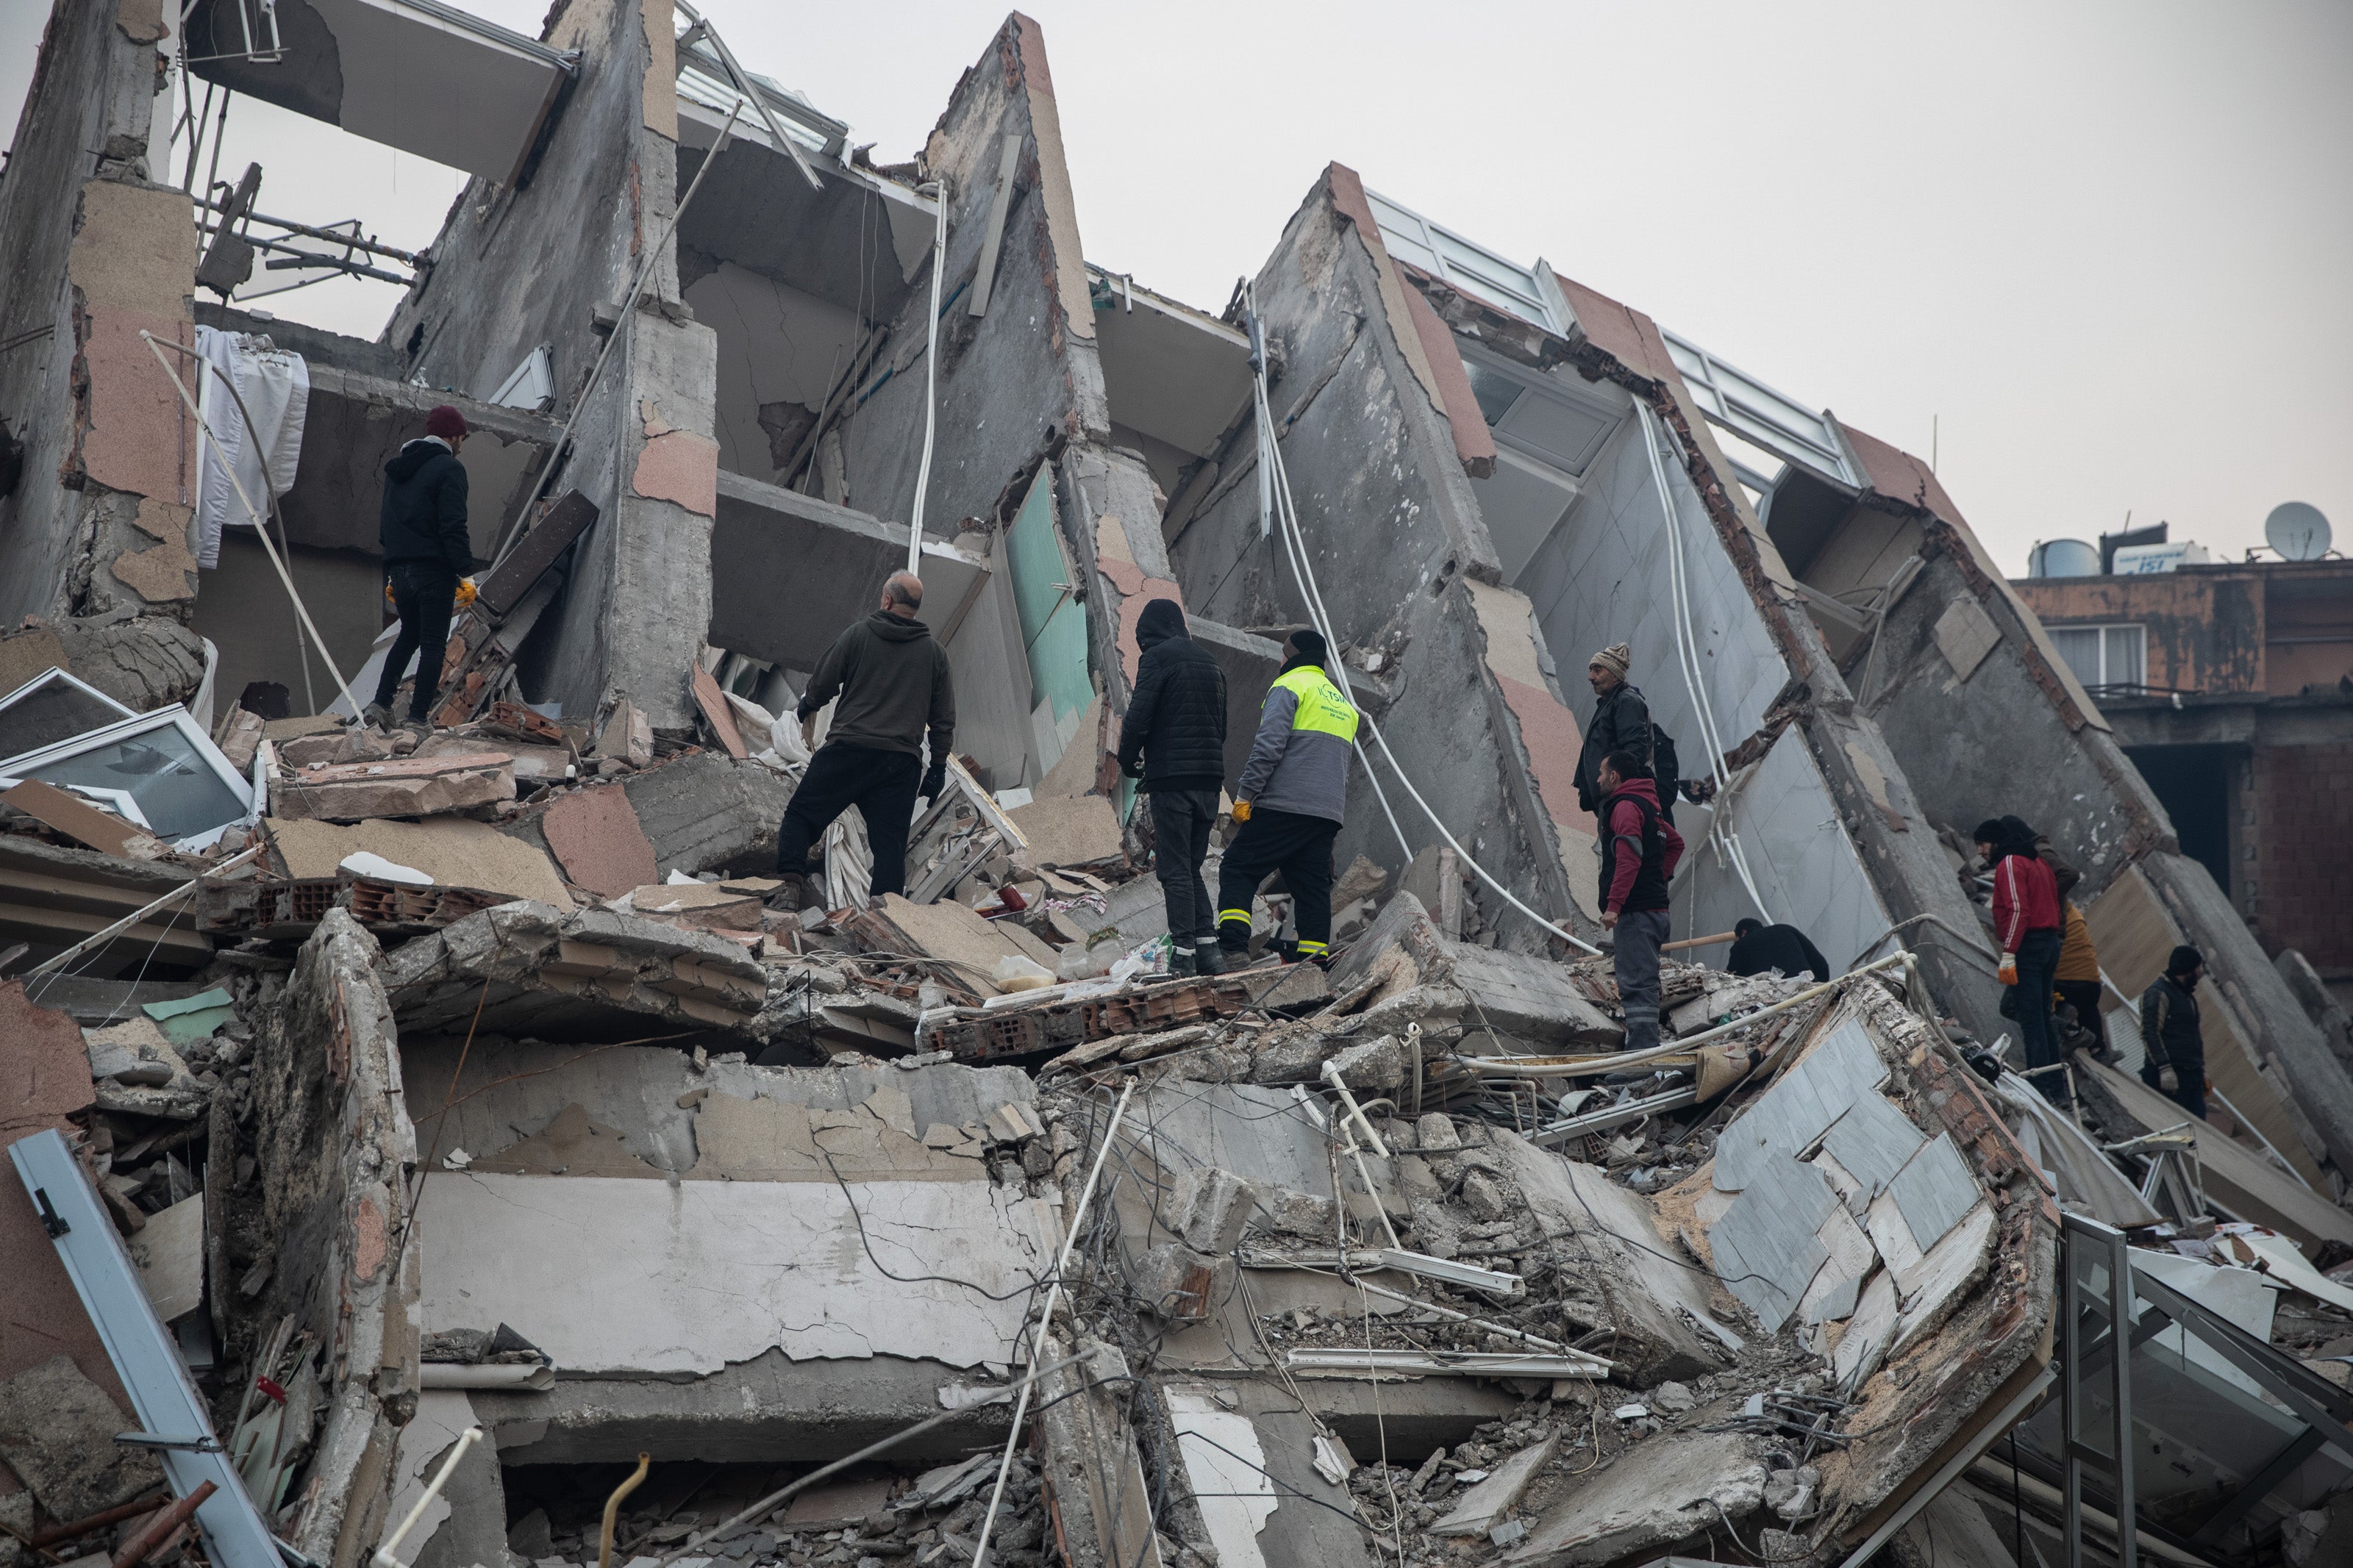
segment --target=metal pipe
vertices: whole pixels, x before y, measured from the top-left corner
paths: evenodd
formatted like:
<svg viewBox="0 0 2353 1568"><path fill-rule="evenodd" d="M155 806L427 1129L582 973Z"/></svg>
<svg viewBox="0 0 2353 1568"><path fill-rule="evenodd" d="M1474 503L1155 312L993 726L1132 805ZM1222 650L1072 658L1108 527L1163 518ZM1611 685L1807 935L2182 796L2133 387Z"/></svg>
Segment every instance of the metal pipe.
<svg viewBox="0 0 2353 1568"><path fill-rule="evenodd" d="M208 1479L157 1512L152 1521L133 1534L113 1555L111 1568L133 1568L194 1516L202 1504L218 1489L216 1483Z"/></svg>
<svg viewBox="0 0 2353 1568"><path fill-rule="evenodd" d="M645 1480L649 1470L650 1452L640 1451L637 1469L609 1495L603 1511L600 1537L598 1568L610 1568L617 1513L620 1503Z"/></svg>
<svg viewBox="0 0 2353 1568"><path fill-rule="evenodd" d="M248 222L259 222L290 233L349 246L374 254L391 258L411 267L423 267L428 258L424 255L396 248L372 238L365 238L253 213L246 215ZM199 198L200 205L215 213L225 213L227 209L222 205L205 198Z"/></svg>

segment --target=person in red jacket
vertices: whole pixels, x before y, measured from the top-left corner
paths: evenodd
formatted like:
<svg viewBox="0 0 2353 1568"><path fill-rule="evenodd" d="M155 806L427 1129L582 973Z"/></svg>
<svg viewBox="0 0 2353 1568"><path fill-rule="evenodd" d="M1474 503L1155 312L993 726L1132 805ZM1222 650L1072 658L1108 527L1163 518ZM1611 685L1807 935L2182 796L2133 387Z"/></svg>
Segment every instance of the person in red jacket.
<svg viewBox="0 0 2353 1568"><path fill-rule="evenodd" d="M1656 785L1641 760L1624 750L1609 752L1598 766L1598 781L1604 797L1599 814L1602 829L1600 876L1601 923L1615 932L1613 968L1624 1019L1626 1049L1640 1050L1660 1044L1660 952L1669 932L1669 884L1685 845L1661 808Z"/></svg>
<svg viewBox="0 0 2353 1568"><path fill-rule="evenodd" d="M2063 916L2053 871L2038 853L2033 831L2013 816L1982 822L1975 832L1978 852L1993 871L1992 904L1996 938L2001 952L1999 978L2009 988L2030 1069L2056 1066L2063 1059L2051 1011L2062 938ZM2032 1078L2047 1098L2060 1104L2067 1099L2064 1075L2051 1072Z"/></svg>

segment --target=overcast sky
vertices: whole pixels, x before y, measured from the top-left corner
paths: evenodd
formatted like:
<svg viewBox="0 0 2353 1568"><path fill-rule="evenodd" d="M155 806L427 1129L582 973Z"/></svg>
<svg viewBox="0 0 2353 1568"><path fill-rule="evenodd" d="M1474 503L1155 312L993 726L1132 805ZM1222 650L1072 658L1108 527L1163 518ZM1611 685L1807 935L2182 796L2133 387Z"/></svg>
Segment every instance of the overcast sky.
<svg viewBox="0 0 2353 1568"><path fill-rule="evenodd" d="M2031 542L2161 521L2232 559L2261 541L2265 512L2291 498L2321 506L2346 545L2353 518L2353 5L2332 3L1829 4L1591 3L1303 5L1267 0L1152 7L1039 0L1089 259L1214 311L1261 261L1327 160L1353 165L1371 187L1521 262L1539 257L1805 402L1926 457L2005 568L2021 573ZM802 90L890 162L911 154L1004 16L987 5L913 1L882 8L708 0L707 9L746 66ZM452 172L242 98L232 110L222 176L264 163L263 212L312 223L359 216L391 244L428 244L460 182ZM259 305L372 338L390 309L389 287L336 282ZM43 9L38 0L0 0L0 123L14 124ZM459 0L479 14L536 36L544 0Z"/></svg>

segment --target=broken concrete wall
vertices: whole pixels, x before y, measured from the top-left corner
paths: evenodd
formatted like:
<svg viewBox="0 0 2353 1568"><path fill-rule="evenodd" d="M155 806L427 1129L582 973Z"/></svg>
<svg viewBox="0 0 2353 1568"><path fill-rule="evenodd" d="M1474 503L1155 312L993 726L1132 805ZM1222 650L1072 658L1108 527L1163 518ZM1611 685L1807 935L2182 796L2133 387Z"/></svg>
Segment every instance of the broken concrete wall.
<svg viewBox="0 0 2353 1568"><path fill-rule="evenodd" d="M417 1161L415 1131L406 1111L392 1007L377 974L378 945L345 911L330 910L283 981L267 980L243 1139L258 1163L260 1233L279 1238L273 1266L257 1297L240 1305L240 1334L265 1335L288 1313L325 1349L322 1377L329 1405L306 1476L293 1495L303 1504L288 1539L301 1551L334 1568L353 1568L383 1529L392 1485L390 1461L396 1428L410 1418L417 1388L417 1352L413 1318L417 1285L405 1176Z"/></svg>
<svg viewBox="0 0 2353 1568"><path fill-rule="evenodd" d="M140 334L192 345L189 300L197 245L187 196L149 181L148 139L164 26L154 7L101 0L67 0L54 8L0 195L0 624L35 614L69 626L68 617L106 617L111 640L163 645L125 655L143 673L134 686L164 685L165 702L193 693L197 678L177 679L175 648L195 588L187 536L196 437L168 380Z"/></svg>
<svg viewBox="0 0 2353 1568"><path fill-rule="evenodd" d="M2306 1152L2348 1172L2353 1160L2353 1082L2204 865L2182 856L2170 819L2024 603L1996 571L1949 499L1915 459L1859 432L1846 432L1874 486L1855 510L1891 513L1918 526L1920 566L1888 605L1862 700L1914 780L1930 821L1968 835L1984 816L2016 814L2044 834L2084 874L2073 898L2085 910L2131 866L2148 875L2183 938L2206 955L2211 978L2233 1012L2232 1026L2295 1120Z"/></svg>
<svg viewBox="0 0 2353 1568"><path fill-rule="evenodd" d="M1736 774L1728 807L1676 807L1692 847L1676 889L1679 930L1719 931L1754 907L1746 880L1701 842L1714 809L1727 809L1768 916L1812 930L1838 967L1880 952L1889 928L1917 931L1924 916L1967 933L1978 923L1888 742L1856 709L1786 565L1746 500L1654 324L1647 318L1537 266L1567 335L1556 335L1412 268L1409 279L1457 339L1534 373L1621 388L1651 412L1664 498L1639 426L1627 419L1592 458L1563 521L1532 542L1512 581L1534 598L1544 635L1568 662L1618 642L1630 644L1634 675L1662 728L1676 739L1684 778L1711 772L1694 687L1706 691L1728 769ZM1925 972L1943 1003L1989 1037L1999 1031L1998 995L1976 960L1940 940L1920 937ZM1682 531L1683 576L1697 657L1689 679L1676 651L1674 572L1663 531L1671 516Z"/></svg>
<svg viewBox="0 0 2353 1568"><path fill-rule="evenodd" d="M1071 353L1094 331L1044 39L1036 23L1017 14L1008 19L978 62L965 73L923 151L929 174L946 183L949 242L942 276L936 433L925 515L928 531L950 538L965 516L995 518L1008 487L1052 446L1108 428L1099 372ZM932 290L920 285L899 310L874 363L895 371L842 427L842 456L849 504L902 525L911 516L926 417L925 344ZM1018 139L1013 194L999 237L989 223L1007 137ZM985 281L976 276L985 248L994 251L995 271ZM968 313L975 289L987 288L987 314Z"/></svg>
<svg viewBox="0 0 2353 1568"><path fill-rule="evenodd" d="M659 1459L765 1460L828 1458L942 1409L942 1389L1007 1363L1029 1296L1019 1288L1060 1240L1051 1214L1014 1183L993 1182L982 1152L1008 1105L1034 1127L1035 1088L1019 1070L933 1064L920 1068L765 1068L725 1056L702 1065L668 1046L596 1051L478 1037L471 1045L418 1037L404 1047L413 1107L448 1162L429 1173L419 1205L426 1330L512 1328L553 1358L564 1375L552 1392L473 1390L472 1403L511 1463L586 1462L653 1451ZM1000 1405L948 1424L907 1457L935 1458L1003 1435L1008 1414Z"/></svg>
<svg viewBox="0 0 2353 1568"><path fill-rule="evenodd" d="M176 542L185 554L185 479L192 471L174 394L137 334L143 327L170 342L190 343L188 300L195 256L188 198L148 184L147 142L162 27L152 8L104 0L62 0L52 11L0 193L0 476L16 469L14 488L0 483L0 622L13 625L28 613L53 617L116 603L169 605L188 593L164 558L132 563L127 570L151 595L104 570L118 554Z"/></svg>
<svg viewBox="0 0 2353 1568"><path fill-rule="evenodd" d="M511 186L473 179L434 246L435 271L393 314L384 337L427 383L486 397L538 346L551 352L558 418L569 413L608 330L624 333L574 428L570 458L549 493L576 488L599 508L599 521L575 551L566 592L534 634L522 661L527 693L585 718L614 693L626 693L662 728L682 731L692 723L685 672L700 648L709 612L709 522L715 508L716 444L712 438L713 338L679 301L674 257L659 258L645 287L649 304L616 322L615 311L648 247L661 240L674 206L677 133L670 6L662 0L576 0L554 11L543 41L581 53L577 77L530 180Z"/></svg>
<svg viewBox="0 0 2353 1568"><path fill-rule="evenodd" d="M1538 791L1535 755L1574 758L1575 729L1543 668L1548 656L1508 592L1493 585L1499 570L1420 341L1377 233L1349 212L1364 200L1353 174L1335 165L1301 206L1256 283L1259 305L1282 357L1271 396L1321 593L1342 644L1377 657L1386 672L1357 689L1415 784L1477 857L1530 903L1557 920L1580 920L1571 878L1591 882L1590 863L1565 854L1549 789ZM1171 567L1192 611L1233 628L1279 628L1307 624L1284 545L1260 538L1253 435L1246 424L1220 455L1220 478L1186 516L1169 518ZM1360 769L1352 771L1348 822L1335 852L1343 863L1359 852L1393 869L1406 861ZM1388 791L1409 838L1428 842L1428 824L1392 782Z"/></svg>

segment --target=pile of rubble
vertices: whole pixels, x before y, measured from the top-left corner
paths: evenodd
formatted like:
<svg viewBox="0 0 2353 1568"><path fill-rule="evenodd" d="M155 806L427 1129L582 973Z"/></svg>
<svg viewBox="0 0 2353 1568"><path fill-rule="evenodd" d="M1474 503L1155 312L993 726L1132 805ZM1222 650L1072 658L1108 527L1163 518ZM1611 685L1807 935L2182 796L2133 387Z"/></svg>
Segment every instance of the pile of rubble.
<svg viewBox="0 0 2353 1568"><path fill-rule="evenodd" d="M1918 1563L2009 1563L2017 1538L2053 1554L2064 1527L2052 1368L2064 1215L2113 1226L2143 1271L2252 1331L2247 1342L2341 1400L2353 1332L2353 1217L2212 1131L2179 1125L2110 1067L2078 1057L2079 1111L2062 1111L1934 1005L1903 953L1830 983L1669 965L1661 1047L1630 1054L1607 960L1512 949L1445 850L1393 877L1361 860L1341 879L1341 942L1328 968L1278 961L1287 897L1260 898L1251 959L1219 976L1172 977L1148 847L1100 795L1002 804L962 764L916 825L909 896L866 900L854 822L828 844L825 908L770 912L775 825L805 757L739 699L710 704L702 735L651 742L625 703L590 731L510 706L427 738L322 721L222 721L252 787L246 816L165 842L100 791L28 780L0 795L24 947L9 960L9 1141L69 1153L122 1243L120 1271L20 1214L27 1300L68 1327L54 1355L0 1383L0 1458L26 1489L0 1506L9 1557L124 1549L165 1565L207 1550L163 1504L157 1451L115 1442L128 1407L156 1431L149 1374L109 1353L128 1293L184 1368L258 1526L320 1562L385 1535L417 1504L425 1567L599 1562L604 1503L646 1451L653 1478L618 1510L610 1561L642 1568L935 1563L1007 1562L1609 1563L1675 1551L1757 1563L1831 1564L1872 1542ZM2342 1472L2327 1458L2209 1532L2214 1563L2343 1531ZM2168 1429L2155 1441L2189 1482L2147 1501L2140 1527L2189 1541L2246 1458ZM2181 1340L2198 1394L2256 1422L2269 1387Z"/></svg>

